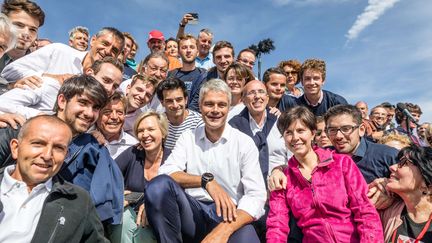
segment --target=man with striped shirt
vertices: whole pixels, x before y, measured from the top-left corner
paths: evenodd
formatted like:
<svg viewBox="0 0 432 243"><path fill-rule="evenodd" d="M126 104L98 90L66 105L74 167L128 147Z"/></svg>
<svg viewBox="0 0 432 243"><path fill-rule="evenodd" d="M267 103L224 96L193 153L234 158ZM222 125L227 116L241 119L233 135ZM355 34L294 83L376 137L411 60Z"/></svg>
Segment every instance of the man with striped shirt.
<svg viewBox="0 0 432 243"><path fill-rule="evenodd" d="M165 109L165 113L169 122L169 126L168 135L165 142L164 147L170 151L174 148L176 142L180 135L185 131L190 129L194 129L202 124L203 124L202 119L200 114L190 109L186 109L187 99L187 89L185 83L179 79L174 77L170 77L159 84L157 88L157 94L158 98Z"/></svg>

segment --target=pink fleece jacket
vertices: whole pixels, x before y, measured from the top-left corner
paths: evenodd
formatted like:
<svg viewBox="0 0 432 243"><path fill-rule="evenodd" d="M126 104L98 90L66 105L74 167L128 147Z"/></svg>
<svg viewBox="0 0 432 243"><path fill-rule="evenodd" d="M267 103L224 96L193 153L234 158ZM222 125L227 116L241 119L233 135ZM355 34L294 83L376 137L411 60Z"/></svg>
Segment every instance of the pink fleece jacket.
<svg viewBox="0 0 432 243"><path fill-rule="evenodd" d="M270 202L270 210L267 221L267 243L286 242L290 230L288 226L289 218L289 211L291 210L304 235L303 242L383 242L383 233L380 218L375 208L368 199L367 194L368 187L361 173L353 161L349 156L335 153L332 151L319 148L313 148L319 159L319 164L312 172L311 182L307 181L302 175L298 167L299 163L294 156L288 161L288 166L284 171L288 181L286 190L279 190L271 193Z"/></svg>

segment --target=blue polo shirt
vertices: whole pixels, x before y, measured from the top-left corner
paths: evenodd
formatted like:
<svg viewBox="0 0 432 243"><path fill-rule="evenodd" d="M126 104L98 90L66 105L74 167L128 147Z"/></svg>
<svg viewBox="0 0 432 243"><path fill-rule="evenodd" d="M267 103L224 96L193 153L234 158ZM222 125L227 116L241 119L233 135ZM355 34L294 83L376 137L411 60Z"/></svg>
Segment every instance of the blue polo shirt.
<svg viewBox="0 0 432 243"><path fill-rule="evenodd" d="M215 65L213 62L213 57L211 53L209 53L206 57L202 59L197 56L195 60L195 66L198 67L203 68L208 70Z"/></svg>
<svg viewBox="0 0 432 243"><path fill-rule="evenodd" d="M326 113L328 109L336 105L340 104L344 104L344 105L348 104L348 103L345 98L339 95L326 90L322 90L323 92L323 98L321 102L318 105L314 106L310 105L306 99L304 95L304 94L298 98L296 100L297 105L300 105L305 106L310 109L313 114L317 116L322 116Z"/></svg>
<svg viewBox="0 0 432 243"><path fill-rule="evenodd" d="M384 177L388 178L390 174L390 170L389 167L397 162L396 157L398 153L397 149L390 147L386 145L373 143L362 137L360 141L360 145L352 156L352 160L353 159L363 175L367 183L371 183L375 179Z"/></svg>

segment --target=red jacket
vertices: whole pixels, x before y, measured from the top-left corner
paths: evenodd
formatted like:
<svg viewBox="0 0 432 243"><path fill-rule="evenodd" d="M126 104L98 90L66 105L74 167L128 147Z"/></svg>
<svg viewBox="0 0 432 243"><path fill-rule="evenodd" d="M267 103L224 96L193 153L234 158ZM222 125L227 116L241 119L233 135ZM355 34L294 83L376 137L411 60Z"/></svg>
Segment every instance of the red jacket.
<svg viewBox="0 0 432 243"><path fill-rule="evenodd" d="M272 192L270 199L270 210L267 221L267 243L286 242L289 232L289 211L291 210L304 235L303 242L383 242L383 234L381 222L378 213L367 197L368 187L361 173L353 161L349 156L318 148L314 148L320 162L312 172L311 183L305 179L298 168L299 164L294 155L288 162L288 166L284 172L287 177L287 189Z"/></svg>

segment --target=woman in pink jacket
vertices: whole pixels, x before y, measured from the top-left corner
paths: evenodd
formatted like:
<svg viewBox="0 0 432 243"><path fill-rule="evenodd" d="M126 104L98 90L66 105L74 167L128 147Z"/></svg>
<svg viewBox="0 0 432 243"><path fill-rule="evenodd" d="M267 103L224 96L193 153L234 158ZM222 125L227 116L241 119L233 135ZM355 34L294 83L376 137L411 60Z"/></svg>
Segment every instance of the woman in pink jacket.
<svg viewBox="0 0 432 243"><path fill-rule="evenodd" d="M288 162L288 167L283 171L287 177L287 185L286 189L272 192L270 199L270 210L267 221L267 243L286 242L290 230L288 225L289 219L289 212L291 211L303 233L303 242L383 242L383 234L381 222L377 212L366 195L368 187L361 173L353 161L349 156L335 153L331 150L327 150L316 147L312 147L312 143L316 129L316 120L313 114L305 107L297 106L282 114L278 122L278 128L284 138L287 147L294 155ZM355 124L352 125L351 130L355 129Z"/></svg>

